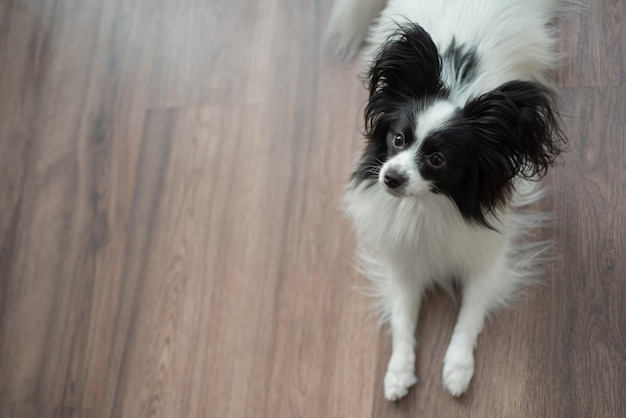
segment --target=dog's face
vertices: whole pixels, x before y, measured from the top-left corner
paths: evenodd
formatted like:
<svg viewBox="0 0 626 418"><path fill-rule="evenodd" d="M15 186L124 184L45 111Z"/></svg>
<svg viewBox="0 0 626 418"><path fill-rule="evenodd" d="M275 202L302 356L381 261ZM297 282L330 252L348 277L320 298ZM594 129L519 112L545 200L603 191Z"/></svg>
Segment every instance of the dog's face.
<svg viewBox="0 0 626 418"><path fill-rule="evenodd" d="M450 123L459 111L453 104L445 100L441 100L421 107L416 103L411 103L401 106L389 127L386 137L386 160L380 170L378 181L389 193L397 197L418 196L426 193L448 191L462 184L462 177L466 163L459 149L459 139Z"/></svg>
<svg viewBox="0 0 626 418"><path fill-rule="evenodd" d="M473 97L461 106L450 101L453 92L441 80L442 59L429 35L418 25L405 26L381 48L369 72L369 99L365 112L367 146L361 163L354 174L355 181L367 181L398 198L420 198L433 194L444 194L452 200L466 219L487 225L485 214L494 211L505 204L512 191L514 178L518 176L529 179L542 176L559 153L564 138L557 124L551 92L541 84L525 81L511 81L490 92ZM443 59L464 59L468 62L444 63L459 71L458 78L463 82L470 82L479 60L475 55L456 54L448 58L445 53Z"/></svg>

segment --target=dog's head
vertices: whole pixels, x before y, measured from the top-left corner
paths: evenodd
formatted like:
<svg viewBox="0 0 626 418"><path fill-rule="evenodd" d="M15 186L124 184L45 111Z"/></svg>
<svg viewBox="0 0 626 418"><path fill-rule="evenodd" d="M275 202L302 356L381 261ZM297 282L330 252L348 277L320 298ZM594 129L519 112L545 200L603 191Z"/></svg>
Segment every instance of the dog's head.
<svg viewBox="0 0 626 418"><path fill-rule="evenodd" d="M461 107L450 100L451 92L441 79L441 58L430 36L418 25L402 26L377 53L368 75L369 100L365 112L365 134L368 141L363 160L354 175L357 180L376 182L394 196L401 198L420 197L432 193L444 194L452 199L465 219L487 225L485 215L503 206L512 194L514 177L530 179L540 178L562 150L565 139L559 127L552 92L542 84L526 81L511 81L489 92L470 98ZM476 65L476 57L468 54L464 57L469 62L457 62L452 65L460 71L459 78L467 77Z"/></svg>

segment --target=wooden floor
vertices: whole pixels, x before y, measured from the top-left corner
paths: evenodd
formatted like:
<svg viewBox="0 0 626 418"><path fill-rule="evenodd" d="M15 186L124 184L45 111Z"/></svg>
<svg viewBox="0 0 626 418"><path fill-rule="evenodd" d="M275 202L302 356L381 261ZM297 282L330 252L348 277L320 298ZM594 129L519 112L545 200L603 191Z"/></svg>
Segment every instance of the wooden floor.
<svg viewBox="0 0 626 418"><path fill-rule="evenodd" d="M572 149L545 181L553 191L541 207L556 213L554 227L538 234L556 241L555 259L542 279L545 284L531 287L517 304L489 322L478 343L476 376L466 396L452 399L441 386L442 360L458 307L445 295L435 294L425 302L419 322L417 370L421 381L402 402L388 403L382 396L382 378L390 349L386 330L378 330L370 301L356 290L367 282L353 270L354 237L341 211L341 198L354 154L362 146L358 128L365 96L356 64L331 65L319 44L332 0L0 0L0 416L13 418L198 417L626 417L626 3L621 0L599 0L590 12L561 22L560 52L569 54L556 77Z"/></svg>

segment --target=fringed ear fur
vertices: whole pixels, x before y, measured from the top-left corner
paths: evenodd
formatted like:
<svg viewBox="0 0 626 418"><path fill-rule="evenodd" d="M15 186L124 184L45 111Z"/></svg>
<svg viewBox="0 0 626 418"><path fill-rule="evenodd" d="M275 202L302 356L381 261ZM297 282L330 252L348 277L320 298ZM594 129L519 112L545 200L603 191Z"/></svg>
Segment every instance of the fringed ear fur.
<svg viewBox="0 0 626 418"><path fill-rule="evenodd" d="M385 118L400 106L411 100L417 100L440 94L444 88L440 79L441 63L436 46L428 33L420 26L413 23L401 25L376 54L371 67L366 81L369 92L369 97L365 112L365 136L371 140L382 134L386 134Z"/></svg>
<svg viewBox="0 0 626 418"><path fill-rule="evenodd" d="M507 162L510 177L518 176L531 180L543 177L559 155L566 149L567 140L560 126L560 120L556 107L554 94L549 88L538 83L526 81L511 81L490 92L469 101L463 110L463 118L469 122L477 140L482 148L496 152Z"/></svg>
<svg viewBox="0 0 626 418"><path fill-rule="evenodd" d="M450 132L455 130L457 147L462 145L468 170L461 186L449 193L465 217L491 228L485 217L488 213L494 214L508 202L513 191L513 178L519 177L529 180L537 180L546 174L548 168L553 165L559 154L565 150L567 141L560 127L560 119L556 110L554 95L550 89L540 84L526 81L512 81L469 101L461 111L459 120L446 129Z"/></svg>

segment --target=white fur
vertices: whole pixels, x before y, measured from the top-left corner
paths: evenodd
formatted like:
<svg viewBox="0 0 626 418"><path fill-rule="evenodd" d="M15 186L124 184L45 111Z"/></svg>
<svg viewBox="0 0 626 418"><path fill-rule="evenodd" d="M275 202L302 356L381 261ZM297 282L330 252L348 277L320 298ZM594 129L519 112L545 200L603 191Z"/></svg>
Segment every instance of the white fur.
<svg viewBox="0 0 626 418"><path fill-rule="evenodd" d="M446 100L442 100L433 104L427 108L424 112L417 115L418 119L417 124L416 141L418 145L422 142L427 135L443 125L457 109L455 105Z"/></svg>
<svg viewBox="0 0 626 418"><path fill-rule="evenodd" d="M346 196L346 211L354 223L365 273L375 283L384 321L390 322L393 348L384 382L385 397L390 400L400 399L417 380L415 373L415 331L421 299L427 289L436 284L450 290L452 280L458 280L463 289L460 313L444 359L443 384L451 395L458 396L466 391L474 373L474 347L488 314L507 303L514 295L517 288L533 277L536 259L544 249L543 245L530 246L520 243L524 233L537 225L541 217L519 213L519 207L537 201L542 195L530 183L518 181L515 193L509 205L495 216L491 215L486 219L499 232L465 221L453 202L443 195L423 192L429 189L415 177L416 183L408 186L407 196L402 198L391 196L380 183L370 187L353 184ZM416 142L457 106L462 106L468 98L490 90L510 80L530 80L546 82L545 72L555 65L552 34L548 26L558 3L554 0L390 0L369 31L365 60L369 61L373 53L397 27L396 22L410 21L419 23L431 36L440 51L445 51L454 37L457 43L477 46L480 59L477 76L469 86L459 87L450 70L443 67L443 79L452 92L449 102L433 107L418 124L425 132L417 132ZM380 7L380 0L339 0L329 26L327 39L339 39L334 48L345 56L351 55L361 42L361 36L371 17ZM381 180L389 166L411 169L404 155L415 154L412 148L389 160L381 169Z"/></svg>
<svg viewBox="0 0 626 418"><path fill-rule="evenodd" d="M523 246L520 241L524 233L544 220L542 216L520 213L516 204L500 214L501 222L492 217L488 220L499 229L499 233L480 226L472 225L463 220L453 202L442 195L431 195L426 198L397 198L390 195L382 187L360 187L348 192L346 199L348 215L353 219L359 243L359 252L365 272L375 285L383 319L391 324L393 350L385 380L385 397L390 400L397 400L406 394L409 387L417 381L415 374L415 331L421 298L430 287L438 285L450 290L453 278L461 280L463 285L462 308L444 362L443 383L451 394L457 396L465 392L473 375L473 350L486 316L492 311L505 305L514 295L515 290L534 276L535 261L545 249L544 243ZM541 193L526 184L528 191L516 196L521 204L532 203L541 197Z"/></svg>

